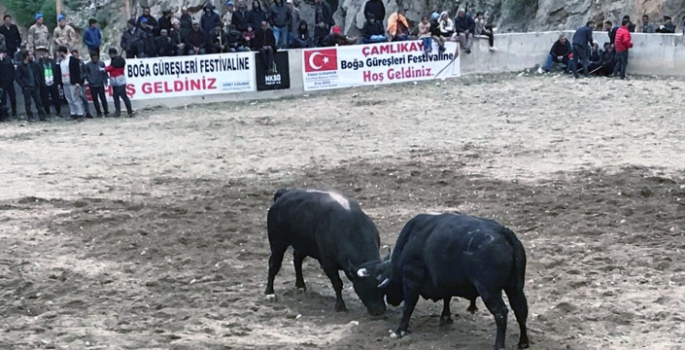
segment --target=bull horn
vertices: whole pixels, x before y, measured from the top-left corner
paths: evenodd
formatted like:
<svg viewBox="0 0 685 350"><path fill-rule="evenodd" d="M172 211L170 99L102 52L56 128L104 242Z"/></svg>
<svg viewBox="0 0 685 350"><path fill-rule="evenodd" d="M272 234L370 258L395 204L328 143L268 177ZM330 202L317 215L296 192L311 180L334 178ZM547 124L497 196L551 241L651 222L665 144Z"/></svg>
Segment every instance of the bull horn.
<svg viewBox="0 0 685 350"><path fill-rule="evenodd" d="M386 287L389 283L390 282L389 278L387 278L381 282L377 287L378 288L382 288Z"/></svg>
<svg viewBox="0 0 685 350"><path fill-rule="evenodd" d="M371 276L366 268L362 268L357 271L357 276L362 278Z"/></svg>

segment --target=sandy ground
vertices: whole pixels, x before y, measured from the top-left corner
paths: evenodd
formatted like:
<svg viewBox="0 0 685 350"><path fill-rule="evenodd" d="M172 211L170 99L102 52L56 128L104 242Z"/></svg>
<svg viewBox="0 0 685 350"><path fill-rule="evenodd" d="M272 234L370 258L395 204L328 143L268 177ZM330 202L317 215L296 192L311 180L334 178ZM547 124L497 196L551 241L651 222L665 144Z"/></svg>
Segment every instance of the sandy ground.
<svg viewBox="0 0 685 350"><path fill-rule="evenodd" d="M453 300L454 325L438 328L439 304L421 300L412 319L409 336L397 341L387 338L388 330L397 326L402 308L392 308L382 317L370 318L346 281L347 313L335 313L333 289L315 261L305 261L306 295L295 294L294 275L289 255L276 281L277 303L266 302L263 297L268 255L264 218L276 187L326 186L356 198L379 226L384 244L392 245L404 222L419 212L456 209L495 219L515 230L529 253L526 290L531 312L528 324L534 349L685 349L685 172L684 81L675 79L636 78L630 81L590 79L577 82L560 76L535 77L506 74L467 77L454 81L343 91L291 100L205 105L178 110L152 109L133 119L94 120L81 123L0 124L0 349L8 349L358 349L485 349L494 344L495 322L479 300L480 312L468 314L465 300ZM519 331L510 312L507 347L514 349Z"/></svg>

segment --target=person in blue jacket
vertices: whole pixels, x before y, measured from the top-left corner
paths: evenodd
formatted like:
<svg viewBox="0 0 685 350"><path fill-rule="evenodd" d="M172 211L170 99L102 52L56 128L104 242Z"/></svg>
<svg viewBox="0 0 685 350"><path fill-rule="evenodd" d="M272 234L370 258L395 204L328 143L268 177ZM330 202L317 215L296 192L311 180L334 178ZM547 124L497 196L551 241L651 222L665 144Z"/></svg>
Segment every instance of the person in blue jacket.
<svg viewBox="0 0 685 350"><path fill-rule="evenodd" d="M101 43L102 45L102 37L97 20L93 19L89 19L89 26L86 30L83 35L83 41L86 46L91 54L95 52L99 54L100 48Z"/></svg>

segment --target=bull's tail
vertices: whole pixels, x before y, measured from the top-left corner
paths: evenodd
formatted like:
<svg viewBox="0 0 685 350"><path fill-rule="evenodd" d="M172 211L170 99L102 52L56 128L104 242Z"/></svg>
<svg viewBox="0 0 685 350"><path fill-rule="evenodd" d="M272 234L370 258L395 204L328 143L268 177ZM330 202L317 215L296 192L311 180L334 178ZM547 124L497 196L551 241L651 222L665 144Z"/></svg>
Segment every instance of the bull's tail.
<svg viewBox="0 0 685 350"><path fill-rule="evenodd" d="M525 282L525 276L527 261L524 247L514 232L505 227L503 233L506 239L513 248L514 250L514 265L512 269L512 273L509 278L508 285L517 289L518 290L523 290Z"/></svg>

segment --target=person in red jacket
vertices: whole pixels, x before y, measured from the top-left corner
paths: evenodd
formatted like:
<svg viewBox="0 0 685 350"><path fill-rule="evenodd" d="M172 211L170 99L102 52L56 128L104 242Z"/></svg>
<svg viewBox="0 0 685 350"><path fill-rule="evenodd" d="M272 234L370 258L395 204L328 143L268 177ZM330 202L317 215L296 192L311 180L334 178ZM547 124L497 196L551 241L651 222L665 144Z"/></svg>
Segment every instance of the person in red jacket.
<svg viewBox="0 0 685 350"><path fill-rule="evenodd" d="M628 50L634 46L631 40L631 37L628 26L630 23L630 21L625 19L622 22L622 26L618 29L616 33L615 44L616 65L614 69L613 76L617 76L619 73L621 79L625 79L625 75L628 62Z"/></svg>

